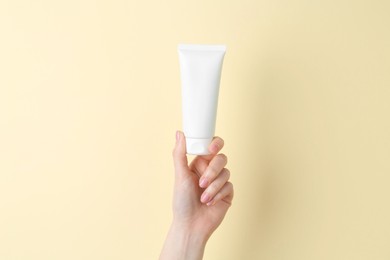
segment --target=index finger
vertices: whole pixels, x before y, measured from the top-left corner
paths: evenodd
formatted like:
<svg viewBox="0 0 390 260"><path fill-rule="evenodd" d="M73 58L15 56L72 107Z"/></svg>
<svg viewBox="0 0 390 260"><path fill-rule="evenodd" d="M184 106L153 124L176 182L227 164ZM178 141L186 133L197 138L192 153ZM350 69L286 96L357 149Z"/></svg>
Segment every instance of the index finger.
<svg viewBox="0 0 390 260"><path fill-rule="evenodd" d="M208 149L210 153L209 155L205 155L201 156L203 158L207 160L211 160L215 155L219 153L224 146L224 140L221 138L217 136L215 137L214 137L208 148Z"/></svg>
<svg viewBox="0 0 390 260"><path fill-rule="evenodd" d="M219 153L224 146L224 140L217 136L215 137L214 137L208 148L209 152L210 150L210 155L199 155L194 158L190 164L190 168L195 171L198 175L200 177L208 166L210 161Z"/></svg>

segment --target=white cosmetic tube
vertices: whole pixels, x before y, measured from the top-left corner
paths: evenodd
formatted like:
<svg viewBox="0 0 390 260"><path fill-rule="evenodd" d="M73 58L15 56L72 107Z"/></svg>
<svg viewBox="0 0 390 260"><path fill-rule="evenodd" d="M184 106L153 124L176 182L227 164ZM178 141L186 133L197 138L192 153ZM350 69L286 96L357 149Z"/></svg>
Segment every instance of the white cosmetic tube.
<svg viewBox="0 0 390 260"><path fill-rule="evenodd" d="M222 45L195 45L179 44L178 48L180 67L182 91L182 106L183 126L184 134L186 138L186 142L187 154L198 155L203 155L210 154L208 147L214 136L215 130L218 100L219 89L223 60L226 50L226 46Z"/></svg>

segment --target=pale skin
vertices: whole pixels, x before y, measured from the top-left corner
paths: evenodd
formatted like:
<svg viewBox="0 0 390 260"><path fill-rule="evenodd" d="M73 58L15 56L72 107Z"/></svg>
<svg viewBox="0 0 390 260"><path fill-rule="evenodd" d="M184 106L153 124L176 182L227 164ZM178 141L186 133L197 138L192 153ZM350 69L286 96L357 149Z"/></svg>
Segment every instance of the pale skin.
<svg viewBox="0 0 390 260"><path fill-rule="evenodd" d="M232 202L234 192L233 185L229 182L230 172L225 167L227 163L227 157L219 151L224 147L224 142L220 137L215 137L209 147L210 155L195 157L189 165L186 154L185 138L183 132L177 131L176 136L176 143L173 152L173 157L175 172L175 177L173 201L173 220L168 233L159 260L202 260L206 244L212 234L222 222Z"/></svg>

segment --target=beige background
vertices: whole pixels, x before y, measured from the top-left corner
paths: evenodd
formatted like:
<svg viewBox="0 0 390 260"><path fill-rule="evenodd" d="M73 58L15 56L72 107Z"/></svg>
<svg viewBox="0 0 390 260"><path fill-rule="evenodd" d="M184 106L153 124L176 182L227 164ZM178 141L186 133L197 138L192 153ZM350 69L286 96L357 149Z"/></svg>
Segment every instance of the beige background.
<svg viewBox="0 0 390 260"><path fill-rule="evenodd" d="M176 49L177 43L225 43L229 47L223 68L216 134L224 138L236 194L233 206L221 227L211 239L206 250L205 259L250 260L390 259L390 15L390 1L314 1L310 0L282 1L56 1L3 1L0 8L0 259L95 259L157 259L171 218L171 193L173 179L171 157L175 130L181 127L179 69Z"/></svg>

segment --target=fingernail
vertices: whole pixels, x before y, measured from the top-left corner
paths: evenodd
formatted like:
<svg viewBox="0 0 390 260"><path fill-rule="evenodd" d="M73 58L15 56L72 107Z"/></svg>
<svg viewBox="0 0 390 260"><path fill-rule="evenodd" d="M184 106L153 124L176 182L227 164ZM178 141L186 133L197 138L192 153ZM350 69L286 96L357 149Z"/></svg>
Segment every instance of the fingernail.
<svg viewBox="0 0 390 260"><path fill-rule="evenodd" d="M176 141L179 141L180 135L179 131L176 131Z"/></svg>
<svg viewBox="0 0 390 260"><path fill-rule="evenodd" d="M218 143L215 143L212 148L213 151L211 152L217 152L218 151L220 147Z"/></svg>
<svg viewBox="0 0 390 260"><path fill-rule="evenodd" d="M200 187L202 188L206 188L208 184L208 182L206 178L205 177L201 177L199 184Z"/></svg>
<svg viewBox="0 0 390 260"><path fill-rule="evenodd" d="M206 193L204 192L201 197L201 202L205 203L209 202L210 198L210 196Z"/></svg>
<svg viewBox="0 0 390 260"><path fill-rule="evenodd" d="M205 205L210 206L211 206L215 204L215 200L212 200Z"/></svg>

